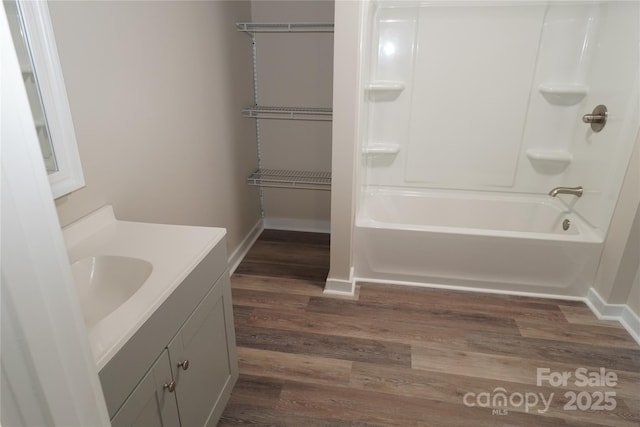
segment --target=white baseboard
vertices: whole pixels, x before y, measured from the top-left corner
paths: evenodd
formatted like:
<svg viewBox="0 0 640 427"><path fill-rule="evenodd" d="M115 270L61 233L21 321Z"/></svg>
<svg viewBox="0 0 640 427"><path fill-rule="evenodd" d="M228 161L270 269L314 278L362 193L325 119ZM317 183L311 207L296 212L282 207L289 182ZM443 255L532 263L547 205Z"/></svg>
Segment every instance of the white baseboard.
<svg viewBox="0 0 640 427"><path fill-rule="evenodd" d="M263 220L264 224L264 229L286 230L291 231L313 232L324 233L330 233L330 221L296 219L282 218L266 218Z"/></svg>
<svg viewBox="0 0 640 427"><path fill-rule="evenodd" d="M625 328L638 344L640 344L640 316L634 312L626 305L625 309L620 318L619 321L622 325Z"/></svg>
<svg viewBox="0 0 640 427"><path fill-rule="evenodd" d="M332 295L353 296L355 295L356 283L354 279L354 270L352 266L349 276L349 279L337 279L329 277L327 278L324 289L323 294Z"/></svg>
<svg viewBox="0 0 640 427"><path fill-rule="evenodd" d="M622 315L626 306L622 304L608 304L597 292L594 288L590 288L586 298L585 302L599 319L608 320L618 320Z"/></svg>
<svg viewBox="0 0 640 427"><path fill-rule="evenodd" d="M228 262L229 268L229 274L232 275L235 271L248 252L260 235L264 229L263 221L261 218L254 226L248 234L234 251L229 258Z"/></svg>
<svg viewBox="0 0 640 427"><path fill-rule="evenodd" d="M355 276L353 281L357 283L387 284L401 286L425 288L437 289L488 294L520 296L571 301L584 301L583 297L567 295L562 295L540 292L532 292L496 289L458 285L423 282L418 282L387 279L379 279Z"/></svg>
<svg viewBox="0 0 640 427"><path fill-rule="evenodd" d="M619 322L625 328L638 344L640 344L640 317L630 309L628 305L624 304L608 304L597 292L593 287L588 292L585 302L596 316L600 319L605 320L614 320Z"/></svg>

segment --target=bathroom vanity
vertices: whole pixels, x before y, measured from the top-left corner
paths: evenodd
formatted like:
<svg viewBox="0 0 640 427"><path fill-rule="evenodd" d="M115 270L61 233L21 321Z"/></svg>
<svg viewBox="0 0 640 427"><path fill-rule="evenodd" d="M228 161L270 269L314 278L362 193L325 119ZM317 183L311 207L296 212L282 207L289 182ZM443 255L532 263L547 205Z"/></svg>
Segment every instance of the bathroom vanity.
<svg viewBox="0 0 640 427"><path fill-rule="evenodd" d="M87 286L85 265L92 265L91 284L109 288L109 295L98 289L99 299L86 294L86 289L79 289L81 305L107 406L113 426L215 426L227 402L238 375L231 298L224 229L139 223L115 220L112 208L108 206L63 229L77 286ZM132 294L123 298L122 290L106 285L109 281L106 274L134 278L136 261L139 265L150 264L151 270L147 276L138 274L138 280L144 282ZM110 301L113 306L106 309L102 306ZM104 274L103 283L97 279ZM107 313L99 317L94 313ZM101 269L102 263L109 266Z"/></svg>

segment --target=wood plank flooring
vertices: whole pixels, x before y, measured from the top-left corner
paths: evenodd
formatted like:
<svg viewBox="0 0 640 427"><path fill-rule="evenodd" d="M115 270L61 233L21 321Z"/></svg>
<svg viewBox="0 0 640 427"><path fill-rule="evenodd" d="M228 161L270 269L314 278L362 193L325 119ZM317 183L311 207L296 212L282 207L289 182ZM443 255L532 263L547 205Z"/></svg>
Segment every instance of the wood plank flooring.
<svg viewBox="0 0 640 427"><path fill-rule="evenodd" d="M599 321L584 304L577 302L394 286L361 284L355 298L326 297L321 293L328 272L329 235L265 230L231 279L240 372L240 378L218 425L223 426L249 425L262 426L580 426L640 426L640 348L617 322ZM600 369L617 374L616 386L576 386L576 368L585 368L588 374L600 373ZM547 368L550 373L570 372L567 383L554 386L547 381L537 385L537 368ZM508 397L506 406L488 404L501 393ZM593 404L598 404L613 410L591 410Z"/></svg>

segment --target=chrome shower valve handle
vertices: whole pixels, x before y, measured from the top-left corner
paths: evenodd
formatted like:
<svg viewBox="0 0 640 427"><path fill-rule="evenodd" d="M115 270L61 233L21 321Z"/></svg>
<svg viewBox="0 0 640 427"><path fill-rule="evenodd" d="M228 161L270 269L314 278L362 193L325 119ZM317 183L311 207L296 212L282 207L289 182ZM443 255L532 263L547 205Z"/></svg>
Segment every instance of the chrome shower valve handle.
<svg viewBox="0 0 640 427"><path fill-rule="evenodd" d="M608 111L606 105L597 105L594 109L592 113L583 115L582 120L584 123L591 124L591 129L595 132L599 132L605 127L608 117Z"/></svg>

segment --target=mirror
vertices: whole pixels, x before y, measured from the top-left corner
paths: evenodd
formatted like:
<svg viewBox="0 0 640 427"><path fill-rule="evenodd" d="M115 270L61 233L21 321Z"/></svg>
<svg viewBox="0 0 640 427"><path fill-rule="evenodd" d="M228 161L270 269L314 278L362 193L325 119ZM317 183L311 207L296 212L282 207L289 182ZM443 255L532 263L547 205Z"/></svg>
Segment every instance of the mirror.
<svg viewBox="0 0 640 427"><path fill-rule="evenodd" d="M54 35L46 1L10 0L2 0L7 15L15 49L19 60L36 130L54 198L58 198L84 186L85 184L61 68L58 57Z"/></svg>

